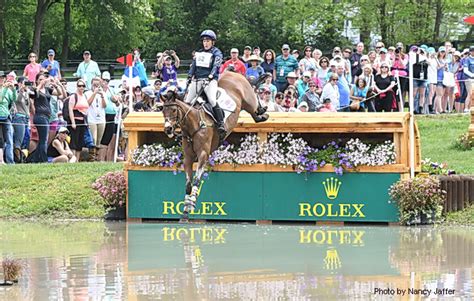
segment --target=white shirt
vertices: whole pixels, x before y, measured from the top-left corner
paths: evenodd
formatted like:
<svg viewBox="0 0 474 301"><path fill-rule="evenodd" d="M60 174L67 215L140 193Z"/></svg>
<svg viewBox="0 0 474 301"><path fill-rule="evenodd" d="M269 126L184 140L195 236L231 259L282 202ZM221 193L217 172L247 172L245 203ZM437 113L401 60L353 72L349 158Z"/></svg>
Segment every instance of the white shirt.
<svg viewBox="0 0 474 301"><path fill-rule="evenodd" d="M87 117L87 119L88 123L97 124L104 123L106 122L105 115L105 109L102 105L102 95L101 93L97 93L94 100L92 102L89 106ZM93 93L92 91L87 91L84 93L87 99L89 99Z"/></svg>
<svg viewBox="0 0 474 301"><path fill-rule="evenodd" d="M339 107L339 93L338 86L336 85L332 85L330 81L330 79L325 85L323 88L322 93L320 99L323 101L327 98L331 99L331 104L332 104L334 108L338 109Z"/></svg>

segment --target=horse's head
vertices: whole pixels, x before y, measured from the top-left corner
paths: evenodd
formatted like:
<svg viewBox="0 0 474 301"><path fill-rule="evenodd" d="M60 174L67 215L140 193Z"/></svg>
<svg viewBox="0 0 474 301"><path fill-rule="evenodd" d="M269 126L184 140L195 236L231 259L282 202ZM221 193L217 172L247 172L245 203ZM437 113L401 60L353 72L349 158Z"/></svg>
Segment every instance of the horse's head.
<svg viewBox="0 0 474 301"><path fill-rule="evenodd" d="M177 128L180 127L181 118L183 113L177 101L178 98L176 90L177 89L169 88L165 94L160 95L160 99L162 103L162 112L164 116L165 120L164 127L164 131L167 136L171 138L173 137Z"/></svg>

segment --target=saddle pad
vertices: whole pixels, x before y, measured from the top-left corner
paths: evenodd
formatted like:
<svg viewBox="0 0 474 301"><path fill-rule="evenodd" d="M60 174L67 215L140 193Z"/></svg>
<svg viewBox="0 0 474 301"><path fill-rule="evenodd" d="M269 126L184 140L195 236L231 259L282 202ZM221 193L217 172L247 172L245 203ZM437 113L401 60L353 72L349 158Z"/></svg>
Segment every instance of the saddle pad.
<svg viewBox="0 0 474 301"><path fill-rule="evenodd" d="M236 108L236 104L234 100L228 95L224 89L220 88L218 88L217 97L218 95L217 101L220 107L223 109L224 113L224 122L225 124L226 120L230 114L234 112ZM215 120L215 119L211 105L207 102L203 105L203 107L205 112Z"/></svg>

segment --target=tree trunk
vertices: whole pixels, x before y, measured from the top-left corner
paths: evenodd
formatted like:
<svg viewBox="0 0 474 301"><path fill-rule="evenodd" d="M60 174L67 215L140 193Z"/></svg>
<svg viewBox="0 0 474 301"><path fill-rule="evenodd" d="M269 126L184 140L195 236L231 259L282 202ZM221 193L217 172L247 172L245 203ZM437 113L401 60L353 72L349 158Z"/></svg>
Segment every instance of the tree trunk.
<svg viewBox="0 0 474 301"><path fill-rule="evenodd" d="M380 30L382 40L385 44L385 42L388 37L388 25L386 19L387 18L386 11L386 4L385 0L382 0L378 6L379 10Z"/></svg>
<svg viewBox="0 0 474 301"><path fill-rule="evenodd" d="M7 39L7 35L5 23L5 11L6 9L5 0L0 0L0 66L8 66L8 56L6 44Z"/></svg>
<svg viewBox="0 0 474 301"><path fill-rule="evenodd" d="M437 0L436 3L436 14L434 28L433 37L433 41L438 41L440 36L440 29L442 18L442 0Z"/></svg>
<svg viewBox="0 0 474 301"><path fill-rule="evenodd" d="M63 40L61 58L61 65L66 68L68 57L70 40L69 42L69 35L71 31L71 0L65 0L64 9L64 27Z"/></svg>
<svg viewBox="0 0 474 301"><path fill-rule="evenodd" d="M37 4L36 9L34 20L35 20L34 27L33 43L33 47L32 51L39 55L40 49L41 38L41 34L44 22L45 15L47 11L48 7L52 0L37 0Z"/></svg>

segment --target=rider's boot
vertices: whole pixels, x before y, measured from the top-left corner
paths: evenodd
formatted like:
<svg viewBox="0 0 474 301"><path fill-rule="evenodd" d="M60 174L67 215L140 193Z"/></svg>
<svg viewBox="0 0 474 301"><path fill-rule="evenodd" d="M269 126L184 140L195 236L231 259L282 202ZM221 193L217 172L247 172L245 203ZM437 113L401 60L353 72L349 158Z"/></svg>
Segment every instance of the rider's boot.
<svg viewBox="0 0 474 301"><path fill-rule="evenodd" d="M222 141L223 141L226 135L226 130L224 124L224 113L222 109L217 103L213 108L214 115L216 119L218 133L219 135L219 140Z"/></svg>

